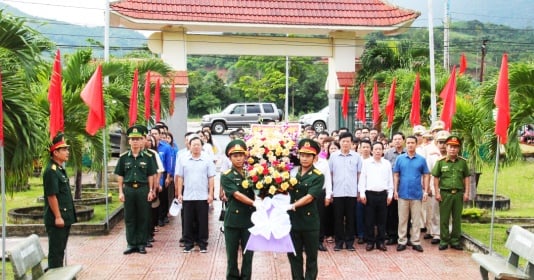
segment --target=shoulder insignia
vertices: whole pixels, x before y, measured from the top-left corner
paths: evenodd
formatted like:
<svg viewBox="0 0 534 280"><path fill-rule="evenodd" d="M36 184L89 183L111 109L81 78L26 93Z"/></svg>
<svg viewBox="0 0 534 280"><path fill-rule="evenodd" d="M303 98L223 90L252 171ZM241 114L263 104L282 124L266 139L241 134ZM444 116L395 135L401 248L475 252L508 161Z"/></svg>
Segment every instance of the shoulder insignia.
<svg viewBox="0 0 534 280"><path fill-rule="evenodd" d="M152 153L146 150L143 150L143 154L149 157L152 157L154 155Z"/></svg>
<svg viewBox="0 0 534 280"><path fill-rule="evenodd" d="M123 152L121 155L120 153L120 157L121 157L128 154L129 151L125 151L127 152Z"/></svg>
<svg viewBox="0 0 534 280"><path fill-rule="evenodd" d="M322 175L322 172L318 169L316 167L313 171L313 173L317 174L318 175Z"/></svg>
<svg viewBox="0 0 534 280"><path fill-rule="evenodd" d="M51 169L55 171L57 168L56 164L52 164L51 167Z"/></svg>
<svg viewBox="0 0 534 280"><path fill-rule="evenodd" d="M444 160L448 158L445 156L443 156L439 158L438 161Z"/></svg>
<svg viewBox="0 0 534 280"><path fill-rule="evenodd" d="M461 156L458 156L459 159L466 160L467 162L467 159Z"/></svg>
<svg viewBox="0 0 534 280"><path fill-rule="evenodd" d="M227 175L233 170L231 168L223 172L223 175Z"/></svg>

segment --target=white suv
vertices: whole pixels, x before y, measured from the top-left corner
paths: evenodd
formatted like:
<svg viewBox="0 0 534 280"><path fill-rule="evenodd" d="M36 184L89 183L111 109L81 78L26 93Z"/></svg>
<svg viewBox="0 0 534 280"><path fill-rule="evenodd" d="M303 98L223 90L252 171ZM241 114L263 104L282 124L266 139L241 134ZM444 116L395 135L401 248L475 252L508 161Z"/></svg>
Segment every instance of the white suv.
<svg viewBox="0 0 534 280"><path fill-rule="evenodd" d="M308 125L312 125L316 132L318 133L327 130L327 126L329 113L328 106L318 112L314 113L305 114L300 117L299 119L299 123L303 126Z"/></svg>

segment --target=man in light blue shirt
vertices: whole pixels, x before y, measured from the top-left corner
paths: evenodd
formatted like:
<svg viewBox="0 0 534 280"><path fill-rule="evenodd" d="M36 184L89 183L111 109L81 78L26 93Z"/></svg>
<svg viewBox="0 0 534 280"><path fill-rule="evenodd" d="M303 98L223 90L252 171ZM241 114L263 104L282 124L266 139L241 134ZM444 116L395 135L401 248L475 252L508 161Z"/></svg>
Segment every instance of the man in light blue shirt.
<svg viewBox="0 0 534 280"><path fill-rule="evenodd" d="M397 251L402 251L406 249L408 220L411 217L412 222L410 234L410 241L412 244L412 249L423 253L420 240L420 230L422 222L422 211L421 213L422 201L426 201L429 185L429 170L425 158L416 153L417 139L414 135L406 137L406 146L407 152L398 156L393 171L394 177L394 199L398 200L398 212L399 218Z"/></svg>
<svg viewBox="0 0 534 280"><path fill-rule="evenodd" d="M333 181L333 202L334 212L336 244L333 250L338 251L343 249L344 244L349 251L354 251L354 217L358 191L357 187L358 181L362 166L362 159L357 153L351 150L352 140L352 134L349 132L345 132L339 135L339 141L341 149L330 156L329 163Z"/></svg>
<svg viewBox="0 0 534 280"><path fill-rule="evenodd" d="M185 154L178 158L175 171L176 191L175 197L183 204L184 228L184 253L189 253L193 250L194 242L198 242L201 253L207 253L208 237L208 217L209 205L212 203L214 194L214 187L215 165L211 159L202 154L202 141L198 138L193 138L189 141L190 147L190 154ZM196 222L199 231L196 233L193 226Z"/></svg>

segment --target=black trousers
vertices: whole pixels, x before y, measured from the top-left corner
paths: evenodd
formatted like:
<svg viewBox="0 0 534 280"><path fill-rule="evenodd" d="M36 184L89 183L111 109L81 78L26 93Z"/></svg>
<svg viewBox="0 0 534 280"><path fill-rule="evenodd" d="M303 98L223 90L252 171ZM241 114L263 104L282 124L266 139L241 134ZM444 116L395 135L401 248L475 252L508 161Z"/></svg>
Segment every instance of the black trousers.
<svg viewBox="0 0 534 280"><path fill-rule="evenodd" d="M208 217L209 205L206 200L194 200L192 201L183 201L183 206L182 210L184 214L184 242L185 248L191 248L194 246L194 242L198 242L200 248L206 248L208 244ZM198 231L196 233L194 227L195 223L198 227Z"/></svg>
<svg viewBox="0 0 534 280"><path fill-rule="evenodd" d="M67 226L60 228L50 225L46 225L46 229L48 236L49 245L48 266L50 268L54 268L63 267L66 248L71 226Z"/></svg>
<svg viewBox="0 0 534 280"><path fill-rule="evenodd" d="M376 192L372 191L365 191L367 201L365 209L365 238L368 244L384 244L384 240L386 236L386 232L387 206L387 191ZM374 228L376 224L377 230L377 234L375 237L375 233Z"/></svg>
<svg viewBox="0 0 534 280"><path fill-rule="evenodd" d="M162 187L162 191L158 193L160 202L159 211L159 221L162 222L167 215L169 210L169 187L166 187L164 182ZM165 173L162 173L162 178L166 178L167 176L167 172L163 172Z"/></svg>
<svg viewBox="0 0 534 280"><path fill-rule="evenodd" d="M344 242L347 247L352 246L355 238L354 233L354 224L355 208L357 200L356 197L334 197L334 202L335 232L336 246L342 246Z"/></svg>
<svg viewBox="0 0 534 280"><path fill-rule="evenodd" d="M386 226L386 230L388 237L388 238L396 240L398 239L398 225L399 221L398 214L398 201L394 199L393 199L389 206L387 206L387 215Z"/></svg>
<svg viewBox="0 0 534 280"><path fill-rule="evenodd" d="M319 215L320 222L319 237L319 242L323 242L324 240L325 234L326 214L326 208L324 204L325 202L325 196L326 194L324 189L319 196L315 199L316 202Z"/></svg>

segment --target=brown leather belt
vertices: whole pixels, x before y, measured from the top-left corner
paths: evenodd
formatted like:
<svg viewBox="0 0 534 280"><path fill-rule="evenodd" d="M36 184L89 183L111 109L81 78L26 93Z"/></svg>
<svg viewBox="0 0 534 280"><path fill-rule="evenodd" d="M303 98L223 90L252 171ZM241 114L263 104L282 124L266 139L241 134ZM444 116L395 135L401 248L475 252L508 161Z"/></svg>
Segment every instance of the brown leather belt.
<svg viewBox="0 0 534 280"><path fill-rule="evenodd" d="M452 194L456 194L457 192L461 192L461 190L455 189L440 189L440 191L448 192Z"/></svg>

